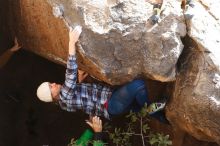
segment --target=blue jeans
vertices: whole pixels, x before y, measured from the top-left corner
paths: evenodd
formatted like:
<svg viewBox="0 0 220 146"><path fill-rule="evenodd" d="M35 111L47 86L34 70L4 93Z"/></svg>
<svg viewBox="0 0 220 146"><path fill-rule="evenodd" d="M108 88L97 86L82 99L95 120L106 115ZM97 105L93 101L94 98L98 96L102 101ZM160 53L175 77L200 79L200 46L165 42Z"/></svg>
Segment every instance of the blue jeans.
<svg viewBox="0 0 220 146"><path fill-rule="evenodd" d="M145 103L149 103L149 102L147 98L148 96L146 88L143 80L135 80L123 86L118 89L114 90L111 97L108 102L108 111L110 115L117 115L125 113L131 111L129 110L134 110L138 111L138 109L140 110L144 105Z"/></svg>
<svg viewBox="0 0 220 146"><path fill-rule="evenodd" d="M107 109L110 115L110 116L114 116L126 113L130 111L131 110L134 112L139 112L146 102L148 106L149 105L152 104L148 98L148 94L147 89L145 85L144 80L133 80L133 81L113 91L111 98L108 101L108 109ZM165 114L157 113L153 114L150 116L154 117L160 121L164 119L165 118Z"/></svg>

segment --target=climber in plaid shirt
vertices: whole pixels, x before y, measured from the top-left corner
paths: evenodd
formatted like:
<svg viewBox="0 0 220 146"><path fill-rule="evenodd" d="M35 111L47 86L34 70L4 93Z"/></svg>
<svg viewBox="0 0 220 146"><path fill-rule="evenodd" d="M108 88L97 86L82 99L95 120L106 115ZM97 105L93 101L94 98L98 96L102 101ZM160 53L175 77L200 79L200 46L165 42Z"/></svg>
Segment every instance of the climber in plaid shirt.
<svg viewBox="0 0 220 146"><path fill-rule="evenodd" d="M100 84L82 83L76 83L77 81L77 72L78 66L76 62L76 58L75 55L69 55L69 58L67 63L66 78L65 82L61 89L59 103L62 109L72 112L77 110L75 109L81 109L90 115L95 115L104 116L105 118L109 118L109 115L104 105L107 100L111 96L112 92L110 88L106 86L98 85ZM79 82L81 82L81 78L85 78L88 74L83 74L84 72L83 71L79 71Z"/></svg>
<svg viewBox="0 0 220 146"><path fill-rule="evenodd" d="M134 80L128 83L113 91L110 87L94 83L82 83L88 74L83 71L78 70L75 54L76 54L76 49L75 45L79 38L82 28L78 25L74 30L70 30L69 37L69 57L68 57L66 74L65 83L62 85L55 83L45 82L40 85L37 90L37 95L39 99L45 102L59 102L60 107L65 110L70 112L74 112L77 110L82 110L88 114L92 116L100 116L104 117L108 119L113 116L125 113L131 110L136 112L140 111L145 104L152 105L148 98L147 89L143 80ZM153 107L151 111L153 116L154 113L163 109L166 103L154 104L160 106L148 106ZM77 81L77 76L78 78L78 84Z"/></svg>

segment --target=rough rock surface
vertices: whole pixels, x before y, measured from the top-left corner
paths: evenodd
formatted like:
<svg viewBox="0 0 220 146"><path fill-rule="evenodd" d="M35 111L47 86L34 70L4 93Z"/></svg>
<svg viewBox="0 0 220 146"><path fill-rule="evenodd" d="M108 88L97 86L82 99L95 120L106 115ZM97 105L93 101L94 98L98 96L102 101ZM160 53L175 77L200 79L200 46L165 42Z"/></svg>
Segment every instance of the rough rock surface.
<svg viewBox="0 0 220 146"><path fill-rule="evenodd" d="M56 61L65 63L67 55L68 29L67 25L72 26L79 24L83 26L83 31L80 40L82 48L80 50L80 66L91 73L94 76L111 84L120 84L129 81L138 76L144 76L155 80L164 81L171 81L175 80L175 66L183 47L180 37L185 36L186 32L184 19L181 7L181 1L174 0L164 1L164 9L161 15L161 19L159 23L155 25L150 24L149 18L153 13L153 5L143 0L105 0L101 1L93 0L78 0L74 1L58 0L47 0L49 1L40 0L36 1L32 0L22 0L19 4L21 8L19 14L20 24L17 30L24 46L41 55Z"/></svg>
<svg viewBox="0 0 220 146"><path fill-rule="evenodd" d="M169 105L167 109L167 113L168 117L172 124L177 126L186 131L195 137L201 140L213 141L220 144L220 48L220 38L219 40L220 32L220 26L219 19L220 14L213 13L215 4L213 5L203 2L205 1L198 2L196 1L193 9L189 8L185 13L189 14L189 12L194 15L192 18L187 20L188 34L195 46L183 51L187 53L183 56L179 74L176 78L176 83L175 87L174 96ZM220 4L220 0L215 1L216 5Z"/></svg>
<svg viewBox="0 0 220 146"><path fill-rule="evenodd" d="M11 3L8 6L9 11L8 15L9 23L9 28L14 29L23 46L40 55L57 62L65 64L68 53L68 26L74 26L77 24L83 25L83 31L80 40L81 46L78 53L79 61L79 66L89 72L95 77L111 84L120 84L128 81L140 75L159 81L171 81L175 80L176 72L176 64L183 47L180 37L184 37L186 33L185 22L181 7L181 0L164 0L163 9L160 22L155 25L150 24L149 19L153 13L153 6L144 0L59 0L7 0ZM219 1L200 0L195 3L195 7L187 9L186 14L194 14L193 18L187 21L189 33L188 34L197 45L192 49L186 49L186 58L183 59L180 72L177 77L174 95L169 104L167 110L168 117L173 126L177 126L187 132L199 139L204 140L219 142L219 129L220 125L219 104L219 88L220 84L219 73L219 60L220 56L219 47L219 16L218 9Z"/></svg>
<svg viewBox="0 0 220 146"><path fill-rule="evenodd" d="M51 6L44 0L16 0L8 2L8 15L7 13L9 24L8 28L17 35L19 41L22 42L22 46L27 49L51 60L64 64L68 53L68 32L66 27L61 19L56 19L53 14Z"/></svg>

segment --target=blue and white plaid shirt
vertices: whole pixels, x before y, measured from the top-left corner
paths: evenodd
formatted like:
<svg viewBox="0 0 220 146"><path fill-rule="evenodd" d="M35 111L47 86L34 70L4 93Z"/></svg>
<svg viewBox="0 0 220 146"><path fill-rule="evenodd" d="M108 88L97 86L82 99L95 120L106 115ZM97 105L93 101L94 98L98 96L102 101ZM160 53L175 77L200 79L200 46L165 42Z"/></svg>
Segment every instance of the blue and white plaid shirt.
<svg viewBox="0 0 220 146"><path fill-rule="evenodd" d="M112 89L106 86L98 85L100 84L88 83L76 83L77 81L77 72L78 66L76 62L76 58L75 55L69 55L67 63L66 75L65 82L61 88L59 104L62 109L67 111L74 112L78 109L85 111L88 114L93 116L95 115L104 117L108 119L109 119L109 115L104 105L108 98L110 98L112 94Z"/></svg>

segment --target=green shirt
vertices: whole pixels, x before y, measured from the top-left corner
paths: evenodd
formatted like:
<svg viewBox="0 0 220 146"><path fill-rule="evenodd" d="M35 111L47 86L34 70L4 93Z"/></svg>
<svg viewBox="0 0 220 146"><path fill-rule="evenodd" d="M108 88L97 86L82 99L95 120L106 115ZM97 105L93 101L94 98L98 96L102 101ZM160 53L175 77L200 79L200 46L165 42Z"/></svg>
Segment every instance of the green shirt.
<svg viewBox="0 0 220 146"><path fill-rule="evenodd" d="M93 146L104 146L104 143L100 140L96 141L92 141L93 139L94 133L89 129L87 129L76 142L76 146L87 146L89 142L93 143Z"/></svg>

